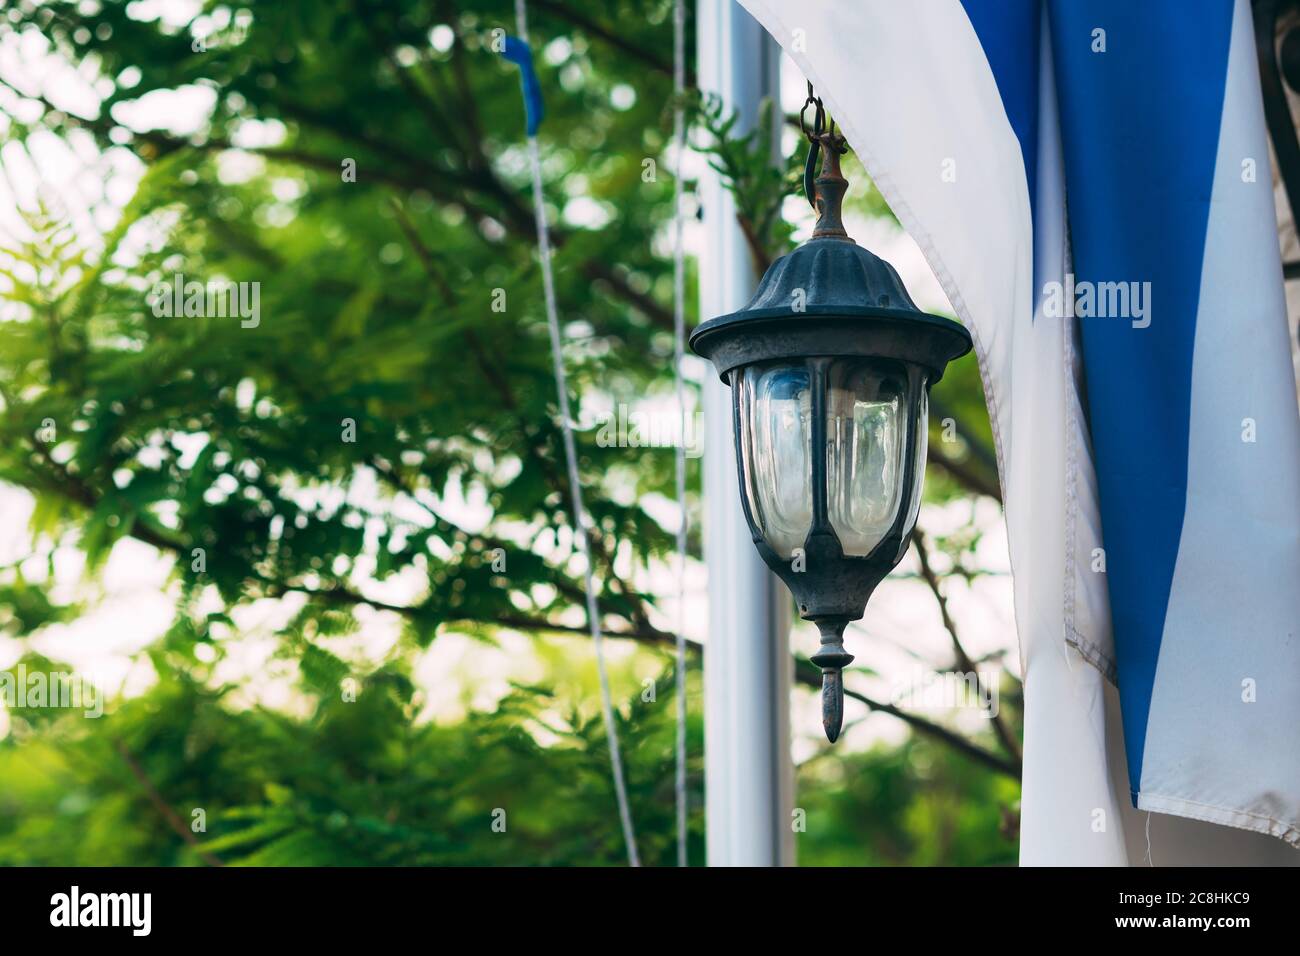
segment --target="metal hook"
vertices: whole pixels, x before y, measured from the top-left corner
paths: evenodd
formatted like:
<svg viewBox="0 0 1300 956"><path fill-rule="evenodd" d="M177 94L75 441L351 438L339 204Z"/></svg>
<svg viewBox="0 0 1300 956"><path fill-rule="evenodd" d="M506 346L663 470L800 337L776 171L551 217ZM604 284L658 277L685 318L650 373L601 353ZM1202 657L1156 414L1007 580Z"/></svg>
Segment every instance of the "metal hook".
<svg viewBox="0 0 1300 956"><path fill-rule="evenodd" d="M824 130L826 119L825 109L821 99L815 96L812 82L807 81L807 98L799 114L801 129L809 141L810 145L803 178L805 196L813 209L817 211L815 179L821 147L821 136ZM806 120L806 112L810 105L815 107L813 131L809 131Z"/></svg>
<svg viewBox="0 0 1300 956"><path fill-rule="evenodd" d="M808 80L807 85L808 94L799 114L801 129L810 142L815 142L824 130L826 119L826 113L822 100L815 96L812 83ZM812 133L807 129L806 112L809 106L815 106L814 121L814 127Z"/></svg>

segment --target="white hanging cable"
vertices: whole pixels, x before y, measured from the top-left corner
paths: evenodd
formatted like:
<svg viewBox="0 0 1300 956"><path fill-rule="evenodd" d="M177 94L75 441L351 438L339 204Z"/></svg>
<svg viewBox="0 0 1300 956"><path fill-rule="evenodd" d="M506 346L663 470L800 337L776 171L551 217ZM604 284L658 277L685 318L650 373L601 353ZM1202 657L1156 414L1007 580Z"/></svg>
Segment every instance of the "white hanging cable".
<svg viewBox="0 0 1300 956"><path fill-rule="evenodd" d="M677 829L677 860L679 868L687 866L687 726L685 608L685 579L687 556L688 511L686 497L686 454L687 418L686 393L683 378L685 323L684 307L685 295L684 253L683 170L685 147L684 95L685 85L685 0L674 0L674 139L675 145L674 196L674 375L676 399L679 411L680 433L675 455L676 494L681 516L676 540L677 566L676 688L675 794Z"/></svg>
<svg viewBox="0 0 1300 956"><path fill-rule="evenodd" d="M535 216L549 332L575 529L574 533L585 564L586 611L597 660L603 719L608 742L619 814L630 866L637 868L640 864L626 789L605 658L594 580L594 569L589 538L591 523L584 506L578 473L576 456L551 261L551 251L542 190L540 155L536 135L529 135L528 142ZM527 44L528 38L525 0L516 0L515 5L518 37Z"/></svg>

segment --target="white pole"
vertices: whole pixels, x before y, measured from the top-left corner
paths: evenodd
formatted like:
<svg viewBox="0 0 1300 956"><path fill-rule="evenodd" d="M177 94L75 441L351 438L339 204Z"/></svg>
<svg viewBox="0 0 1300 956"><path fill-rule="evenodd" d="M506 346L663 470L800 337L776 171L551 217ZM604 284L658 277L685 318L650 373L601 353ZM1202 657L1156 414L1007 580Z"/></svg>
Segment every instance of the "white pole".
<svg viewBox="0 0 1300 956"><path fill-rule="evenodd" d="M705 424L704 493L704 551L708 570L709 626L704 653L707 856L710 866L776 866L793 864L791 816L793 773L790 756L788 706L792 669L787 637L789 598L756 554L741 510L733 446L730 390L709 370L703 392ZM755 124L761 99L770 95L779 107L779 47L735 0L701 0L697 7L698 79L702 92L719 94L728 109L741 115L735 131L742 134ZM756 280L751 257L736 219L733 197L711 169L701 176L700 193L706 231L700 259L701 319L743 308L752 294Z"/></svg>

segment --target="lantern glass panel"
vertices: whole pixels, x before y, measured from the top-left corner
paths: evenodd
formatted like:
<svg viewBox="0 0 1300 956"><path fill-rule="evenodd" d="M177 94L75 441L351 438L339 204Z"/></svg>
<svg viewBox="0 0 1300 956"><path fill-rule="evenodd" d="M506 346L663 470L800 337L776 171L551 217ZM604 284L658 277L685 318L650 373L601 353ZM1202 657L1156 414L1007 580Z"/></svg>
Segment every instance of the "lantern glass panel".
<svg viewBox="0 0 1300 956"><path fill-rule="evenodd" d="M805 365L767 365L746 366L740 373L737 394L743 488L751 518L771 548L781 557L790 558L795 548L802 547L811 527L813 511L811 452L812 425L811 374Z"/></svg>
<svg viewBox="0 0 1300 956"><path fill-rule="evenodd" d="M827 516L846 556L868 556L892 527L902 504L909 419L908 375L900 363L874 359L840 359L828 363L826 375Z"/></svg>

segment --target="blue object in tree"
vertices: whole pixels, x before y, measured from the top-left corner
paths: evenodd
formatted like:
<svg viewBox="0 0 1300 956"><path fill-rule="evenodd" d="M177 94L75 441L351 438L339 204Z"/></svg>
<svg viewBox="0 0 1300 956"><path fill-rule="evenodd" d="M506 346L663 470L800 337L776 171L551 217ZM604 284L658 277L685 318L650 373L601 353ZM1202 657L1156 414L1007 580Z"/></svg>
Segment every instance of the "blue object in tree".
<svg viewBox="0 0 1300 956"><path fill-rule="evenodd" d="M535 136L544 115L544 111L539 82L533 64L531 48L527 42L514 36L507 36L503 53L504 57L519 67L526 115L526 127L528 136Z"/></svg>

